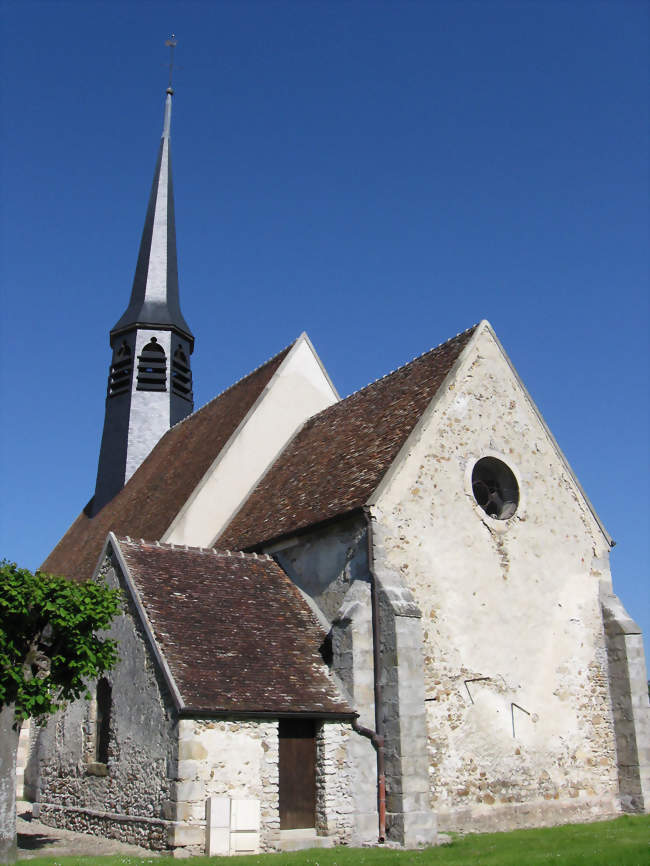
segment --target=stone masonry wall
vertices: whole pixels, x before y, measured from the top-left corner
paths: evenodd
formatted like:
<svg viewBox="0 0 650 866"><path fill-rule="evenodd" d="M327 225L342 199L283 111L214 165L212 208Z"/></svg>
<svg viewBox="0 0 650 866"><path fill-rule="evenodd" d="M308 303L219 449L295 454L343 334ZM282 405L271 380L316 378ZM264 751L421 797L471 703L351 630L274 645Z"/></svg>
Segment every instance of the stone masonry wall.
<svg viewBox="0 0 650 866"><path fill-rule="evenodd" d="M342 690L360 716L359 723L373 730L375 725L372 630L366 530L364 518L359 516L269 549L290 578L302 592L330 638L332 654L331 668ZM345 738L347 777L353 812L351 844L363 844L377 839L377 797L376 754L369 740L353 732Z"/></svg>
<svg viewBox="0 0 650 866"><path fill-rule="evenodd" d="M616 753L607 679L607 659L598 594L599 576L608 555L607 543L516 378L489 331L483 330L460 375L450 383L413 439L409 453L380 492L372 513L376 519L375 559L400 576L413 592L422 614L431 807L437 812L440 828L490 829L546 823L611 814L617 809ZM486 455L507 462L519 482L520 500L516 514L508 520L491 519L475 502L470 478L475 461Z"/></svg>
<svg viewBox="0 0 650 866"><path fill-rule="evenodd" d="M381 672L386 790L386 830L388 839L410 846L431 844L436 839L437 823L429 802L427 763L427 733L424 694L424 664L422 646L421 614L399 574L393 573L375 555L375 574L379 585L380 611Z"/></svg>
<svg viewBox="0 0 650 866"><path fill-rule="evenodd" d="M613 594L611 585L604 580L601 584L601 599L607 644L609 676L609 685L614 717L620 795L622 810L632 812L650 812L650 705L647 688L647 671L641 630L629 616L618 598Z"/></svg>
<svg viewBox="0 0 650 866"><path fill-rule="evenodd" d="M261 806L260 846L262 851L272 851L278 848L280 825L279 817L278 728L277 721L245 720L202 720L184 719L179 721L178 761L176 767L176 780L172 786L169 814L175 814L178 824L174 840L175 846L183 846L188 853L204 854L206 800L210 797L227 797L245 799L259 799Z"/></svg>
<svg viewBox="0 0 650 866"><path fill-rule="evenodd" d="M351 765L348 745L351 736L356 736L348 723L332 722L323 722L318 729L316 741L317 754L316 775L316 827L318 834L332 838L339 844L349 844L353 836L354 826L354 809L350 786L350 782L354 769Z"/></svg>
<svg viewBox="0 0 650 866"><path fill-rule="evenodd" d="M380 601L383 716L385 731L385 751L387 834L391 840L408 844L427 844L436 837L435 819L429 806L426 768L426 729L423 694L423 667L421 645L420 611L401 576L388 571L376 562L377 592ZM271 549L283 569L302 591L325 627L330 629L332 652L332 669L360 716L360 724L370 729L375 729L373 634L366 517L358 515ZM369 740L355 733L346 740L354 816L351 844L361 844L376 840L378 832L376 755Z"/></svg>
<svg viewBox="0 0 650 866"><path fill-rule="evenodd" d="M40 806L42 819L57 826L88 831L155 848L165 848L169 823L163 806L170 798L170 771L176 762L177 734L171 702L153 664L140 628L129 600L125 612L116 618L111 628L111 635L119 640L119 663L107 677L112 685L112 704L108 762L103 775L96 775L97 769L88 743L92 736L89 701L79 700L43 725L35 726L32 749L26 772L30 788ZM117 585L115 570L107 559L101 571L111 585Z"/></svg>

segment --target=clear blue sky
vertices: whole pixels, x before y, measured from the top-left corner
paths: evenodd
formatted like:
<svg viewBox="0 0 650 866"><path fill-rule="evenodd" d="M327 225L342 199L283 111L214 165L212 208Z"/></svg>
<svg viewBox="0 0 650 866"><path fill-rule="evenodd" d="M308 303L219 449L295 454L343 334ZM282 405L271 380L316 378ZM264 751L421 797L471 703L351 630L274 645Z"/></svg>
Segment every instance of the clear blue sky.
<svg viewBox="0 0 650 866"><path fill-rule="evenodd" d="M178 40L172 137L182 308L197 337L193 363L198 407L306 330L344 396L481 319L489 318L617 545L612 555L615 584L630 612L650 634L648 516L648 3L631 0L515 2L163 2L3 2L2 10L2 331L0 338L2 489L2 554L32 568L39 564L93 493L109 357L108 333L128 301L162 121L167 56L163 41L173 30Z"/></svg>

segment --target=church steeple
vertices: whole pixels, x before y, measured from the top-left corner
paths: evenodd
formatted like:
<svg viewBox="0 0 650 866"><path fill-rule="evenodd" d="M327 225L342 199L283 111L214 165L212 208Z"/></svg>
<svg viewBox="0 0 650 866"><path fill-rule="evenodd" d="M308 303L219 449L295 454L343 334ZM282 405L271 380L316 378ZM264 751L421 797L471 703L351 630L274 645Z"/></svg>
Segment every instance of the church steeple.
<svg viewBox="0 0 650 866"><path fill-rule="evenodd" d="M192 382L189 357L193 350L194 338L180 310L170 146L172 92L171 81L166 93L163 130L144 226L129 305L109 334L113 355L109 372L104 425L95 493L89 507L93 515L117 494L166 431L193 411Z"/></svg>
<svg viewBox="0 0 650 866"><path fill-rule="evenodd" d="M168 86L166 94L163 129L155 172L144 225L130 300L127 309L111 331L111 339L135 326L174 328L184 335L193 344L193 336L180 310L179 297L174 208L170 148L171 111L173 90Z"/></svg>

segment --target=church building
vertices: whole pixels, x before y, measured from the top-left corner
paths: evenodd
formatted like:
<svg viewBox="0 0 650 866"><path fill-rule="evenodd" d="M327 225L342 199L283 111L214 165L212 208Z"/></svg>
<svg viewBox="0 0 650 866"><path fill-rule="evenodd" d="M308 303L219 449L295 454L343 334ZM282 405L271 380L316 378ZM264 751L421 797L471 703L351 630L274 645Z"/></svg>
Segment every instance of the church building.
<svg viewBox="0 0 650 866"><path fill-rule="evenodd" d="M94 495L41 567L77 580L102 579L123 589L123 610L110 631L120 641L118 667L89 688L93 697L33 727L24 780L40 820L184 855L288 850L296 847L392 843L410 846L435 843L438 830L481 831L545 825L650 811L650 717L642 636L614 593L608 558L613 543L487 320L482 321L342 400L305 333L195 412L190 361L195 339L180 308L170 150L172 87L166 93L163 130L129 306L112 329L105 419Z"/></svg>

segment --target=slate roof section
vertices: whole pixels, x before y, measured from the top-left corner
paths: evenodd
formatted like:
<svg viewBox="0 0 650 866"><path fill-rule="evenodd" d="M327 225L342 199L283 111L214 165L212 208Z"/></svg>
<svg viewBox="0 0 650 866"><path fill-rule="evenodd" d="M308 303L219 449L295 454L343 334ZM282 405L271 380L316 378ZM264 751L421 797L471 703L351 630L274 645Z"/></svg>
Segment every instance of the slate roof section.
<svg viewBox="0 0 650 866"><path fill-rule="evenodd" d="M183 714L249 713L266 715L296 713L320 716L349 717L355 714L330 678L318 649L326 636L296 587L271 558L135 541L117 538L120 553L153 632L155 643L165 660L182 701Z"/></svg>
<svg viewBox="0 0 650 866"><path fill-rule="evenodd" d="M287 445L217 541L218 548L250 549L362 507L377 487L416 424L475 331L474 326L388 375L313 416Z"/></svg>
<svg viewBox="0 0 650 866"><path fill-rule="evenodd" d="M190 495L262 392L292 347L290 346L169 430L162 438L122 490L92 518L84 510L41 566L42 570L80 580L88 579L92 574L108 533L153 539L161 538Z"/></svg>
<svg viewBox="0 0 650 866"><path fill-rule="evenodd" d="M186 336L193 348L194 337L180 310L173 187L172 180L170 134L172 91L168 88L166 96L163 131L143 230L129 306L111 331L111 338L128 329L136 326L174 328Z"/></svg>

